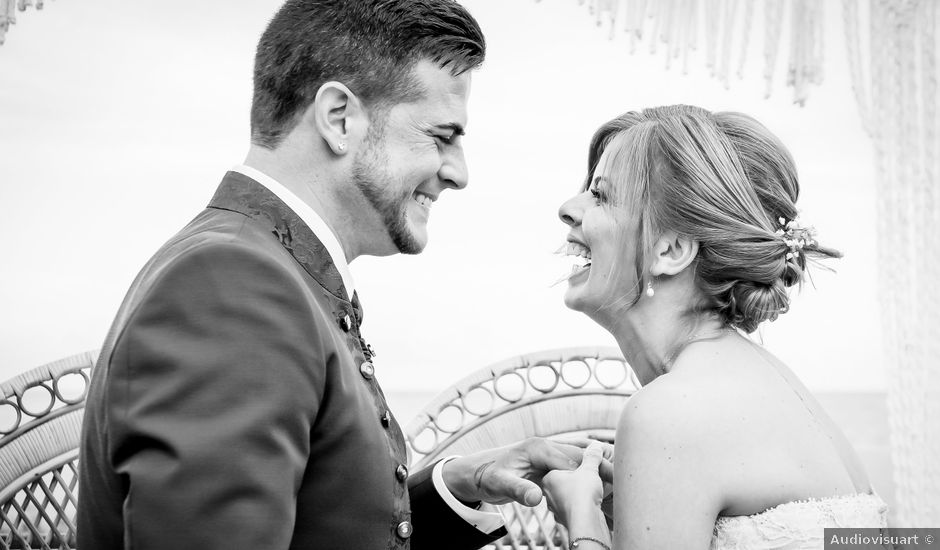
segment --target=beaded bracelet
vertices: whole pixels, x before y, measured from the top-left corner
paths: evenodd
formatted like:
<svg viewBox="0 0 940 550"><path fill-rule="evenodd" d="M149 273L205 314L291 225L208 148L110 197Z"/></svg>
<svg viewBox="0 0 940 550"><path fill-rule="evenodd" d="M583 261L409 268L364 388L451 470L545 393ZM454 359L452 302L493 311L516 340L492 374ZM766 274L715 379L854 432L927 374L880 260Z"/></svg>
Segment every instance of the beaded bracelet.
<svg viewBox="0 0 940 550"><path fill-rule="evenodd" d="M611 550L610 546L596 538L583 536L582 537L578 537L570 541L569 550L575 550L581 547L580 544L581 541L588 541L593 542L600 546L605 550Z"/></svg>

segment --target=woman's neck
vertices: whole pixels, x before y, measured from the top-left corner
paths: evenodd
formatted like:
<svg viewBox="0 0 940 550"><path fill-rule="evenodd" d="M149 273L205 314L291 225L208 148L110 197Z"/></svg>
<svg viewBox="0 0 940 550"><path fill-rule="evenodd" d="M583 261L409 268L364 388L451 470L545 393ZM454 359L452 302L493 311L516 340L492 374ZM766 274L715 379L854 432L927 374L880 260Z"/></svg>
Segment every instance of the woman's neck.
<svg viewBox="0 0 940 550"><path fill-rule="evenodd" d="M645 385L661 375L670 371L676 358L685 346L694 341L715 336L726 328L725 324L712 314L696 314L685 312L678 308L659 307L653 308L640 306L625 313L610 331L615 338L626 359L636 373L641 383Z"/></svg>

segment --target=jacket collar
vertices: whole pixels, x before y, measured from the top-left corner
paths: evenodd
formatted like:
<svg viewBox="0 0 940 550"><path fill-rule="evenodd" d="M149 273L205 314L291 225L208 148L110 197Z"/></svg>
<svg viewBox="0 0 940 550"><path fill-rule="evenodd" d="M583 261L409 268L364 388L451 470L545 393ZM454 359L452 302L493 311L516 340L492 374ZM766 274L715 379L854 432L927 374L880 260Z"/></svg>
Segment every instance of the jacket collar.
<svg viewBox="0 0 940 550"><path fill-rule="evenodd" d="M332 295L346 302L351 301L345 290L342 278L325 247L308 226L285 204L273 193L256 181L238 172L228 171L207 207L238 212L264 225L280 243L311 276ZM352 302L359 318L358 297L354 294Z"/></svg>

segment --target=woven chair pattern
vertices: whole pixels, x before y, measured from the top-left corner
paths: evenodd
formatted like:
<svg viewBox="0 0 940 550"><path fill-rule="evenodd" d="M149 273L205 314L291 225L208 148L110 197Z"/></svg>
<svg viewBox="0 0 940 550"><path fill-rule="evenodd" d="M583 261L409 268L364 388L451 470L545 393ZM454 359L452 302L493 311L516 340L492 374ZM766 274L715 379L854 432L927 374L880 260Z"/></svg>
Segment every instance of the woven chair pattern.
<svg viewBox="0 0 940 550"><path fill-rule="evenodd" d="M545 351L514 357L476 371L439 395L426 406L405 429L411 461L414 468L424 467L443 457L466 454L485 449L514 443L529 437L559 437L591 433L605 437L612 436L626 399L641 387L638 379L617 348L599 347L580 347ZM544 502L531 509L514 503L499 507L506 521L508 535L485 548L491 549L538 550L560 550L568 547L567 532L558 524Z"/></svg>
<svg viewBox="0 0 940 550"><path fill-rule="evenodd" d="M0 550L15 549L75 549L75 519L77 499L77 458L82 419L91 370L97 358L97 352L86 352L35 368L0 385L0 527Z"/></svg>

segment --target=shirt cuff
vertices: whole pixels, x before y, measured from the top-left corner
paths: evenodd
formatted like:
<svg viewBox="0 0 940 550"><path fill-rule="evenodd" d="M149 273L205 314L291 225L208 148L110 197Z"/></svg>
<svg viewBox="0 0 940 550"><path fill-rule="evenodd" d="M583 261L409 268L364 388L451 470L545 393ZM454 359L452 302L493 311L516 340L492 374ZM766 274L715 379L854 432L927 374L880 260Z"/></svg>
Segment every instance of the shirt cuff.
<svg viewBox="0 0 940 550"><path fill-rule="evenodd" d="M459 501L446 486L443 479L443 465L458 456L449 456L438 462L432 471L432 480L435 488L443 500L456 514L482 532L488 534L504 526L505 522L501 512L485 512L468 507Z"/></svg>

